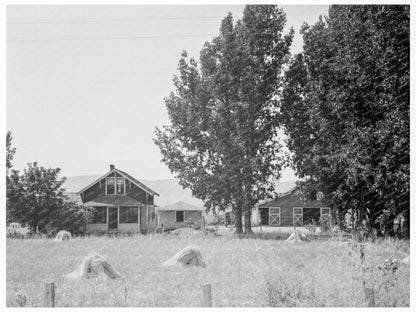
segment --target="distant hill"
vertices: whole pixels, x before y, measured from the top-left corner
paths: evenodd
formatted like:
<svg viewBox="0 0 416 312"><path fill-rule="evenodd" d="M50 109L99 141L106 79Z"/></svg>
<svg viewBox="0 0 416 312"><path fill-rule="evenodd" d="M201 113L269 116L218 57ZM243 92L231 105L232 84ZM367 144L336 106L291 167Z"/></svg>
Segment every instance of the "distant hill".
<svg viewBox="0 0 416 312"><path fill-rule="evenodd" d="M192 192L188 189L184 189L179 184L179 180L175 179L159 180L154 181L150 180L138 180L157 193L161 196L155 196L155 204L159 206L164 206L173 204L179 201L182 201L198 207L203 207L203 201L192 196ZM102 176L100 175L87 175L83 176L76 176L67 178L63 186L66 190L66 193L76 193ZM279 182L276 188L277 193L283 194L288 192L293 189L295 185L295 181L286 181L284 182Z"/></svg>

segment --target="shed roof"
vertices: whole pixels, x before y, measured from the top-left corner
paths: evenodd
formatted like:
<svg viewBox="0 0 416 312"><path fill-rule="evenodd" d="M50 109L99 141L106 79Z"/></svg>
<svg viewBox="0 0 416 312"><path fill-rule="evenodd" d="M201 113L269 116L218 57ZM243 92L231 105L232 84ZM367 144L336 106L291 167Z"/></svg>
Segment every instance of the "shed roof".
<svg viewBox="0 0 416 312"><path fill-rule="evenodd" d="M112 206L140 206L143 204L127 195L102 195L94 200L84 203L85 206L105 206L103 207Z"/></svg>
<svg viewBox="0 0 416 312"><path fill-rule="evenodd" d="M65 197L66 195L65 201L75 202L76 204L81 205L82 205L82 200L80 195L76 193L70 192L72 193L64 193Z"/></svg>
<svg viewBox="0 0 416 312"><path fill-rule="evenodd" d="M296 193L292 192L294 193L289 194L265 203L258 206L258 208L279 207L283 206L300 207L306 207L315 208L324 207L328 207L329 205L323 201L313 200L307 200L303 202L301 202L299 197Z"/></svg>
<svg viewBox="0 0 416 312"><path fill-rule="evenodd" d="M182 201L179 201L173 204L161 207L156 208L157 211L204 211L204 208L195 206L192 205Z"/></svg>

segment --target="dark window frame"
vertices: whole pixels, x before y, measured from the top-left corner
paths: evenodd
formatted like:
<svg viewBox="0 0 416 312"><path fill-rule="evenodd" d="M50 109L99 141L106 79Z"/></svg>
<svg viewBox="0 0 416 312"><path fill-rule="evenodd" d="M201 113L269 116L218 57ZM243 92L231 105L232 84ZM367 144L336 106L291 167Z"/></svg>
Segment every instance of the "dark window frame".
<svg viewBox="0 0 416 312"><path fill-rule="evenodd" d="M126 181L127 179L123 177L107 177L106 180L106 195L125 195L126 191ZM120 192L118 192L118 181L123 181L122 186L122 191ZM112 184L109 184L109 181L112 181ZM111 190L110 192L109 187L110 185Z"/></svg>
<svg viewBox="0 0 416 312"><path fill-rule="evenodd" d="M175 222L185 222L185 211L175 211ZM182 217L181 219L183 220L178 220L178 213L181 214L182 212Z"/></svg>
<svg viewBox="0 0 416 312"><path fill-rule="evenodd" d="M126 185L126 179L121 177L117 177L115 183L115 194L120 195L125 195ZM119 187L118 181L123 181L122 186L122 190L120 193L118 190L118 185Z"/></svg>
<svg viewBox="0 0 416 312"><path fill-rule="evenodd" d="M113 195L115 194L116 186L116 178L114 177L107 177L106 180L106 194L109 195ZM109 191L109 187L110 185L113 189L112 192ZM109 184L109 181L113 181L113 184Z"/></svg>

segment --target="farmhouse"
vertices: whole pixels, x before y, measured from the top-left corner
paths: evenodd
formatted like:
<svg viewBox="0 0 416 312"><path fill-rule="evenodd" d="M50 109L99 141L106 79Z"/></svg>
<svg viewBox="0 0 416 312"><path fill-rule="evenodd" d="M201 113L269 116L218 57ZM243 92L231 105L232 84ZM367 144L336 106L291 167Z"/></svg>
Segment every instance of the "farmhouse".
<svg viewBox="0 0 416 312"><path fill-rule="evenodd" d="M299 196L292 189L292 191L274 200L267 202L256 207L256 211L252 214L258 219L256 220L260 225L281 226L302 226L314 222L319 225L319 220L322 215L328 215L332 212L330 208L322 199L322 193L318 192L315 200L308 199L301 201Z"/></svg>
<svg viewBox="0 0 416 312"><path fill-rule="evenodd" d="M110 165L110 171L105 174L80 190L76 194L80 196L83 207L95 207L95 214L92 221L86 225L86 232L104 232L108 231L127 232L140 232L144 233L154 229L156 220L155 215L154 196L160 196L158 194L130 175Z"/></svg>
<svg viewBox="0 0 416 312"><path fill-rule="evenodd" d="M181 201L180 201L173 204L161 207L156 207L157 217L157 221L158 227L166 229L174 229L191 226L195 228L202 228L204 225L203 218L202 214L205 209L201 207L197 207Z"/></svg>

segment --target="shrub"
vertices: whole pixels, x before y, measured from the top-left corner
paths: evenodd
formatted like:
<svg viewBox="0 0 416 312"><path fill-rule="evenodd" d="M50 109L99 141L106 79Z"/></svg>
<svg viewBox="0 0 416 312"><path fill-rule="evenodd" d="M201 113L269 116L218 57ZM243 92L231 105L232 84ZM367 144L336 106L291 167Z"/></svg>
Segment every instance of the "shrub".
<svg viewBox="0 0 416 312"><path fill-rule="evenodd" d="M7 227L6 233L6 237L11 238L25 238L29 235L31 230L30 229L28 226L22 227L19 223L13 222Z"/></svg>
<svg viewBox="0 0 416 312"><path fill-rule="evenodd" d="M331 215L327 214L325 214L321 216L319 220L320 224L321 231L324 232L332 232L332 229L333 227Z"/></svg>
<svg viewBox="0 0 416 312"><path fill-rule="evenodd" d="M315 233L316 231L316 222L313 218L312 221L304 225L305 229L306 229L311 233Z"/></svg>

